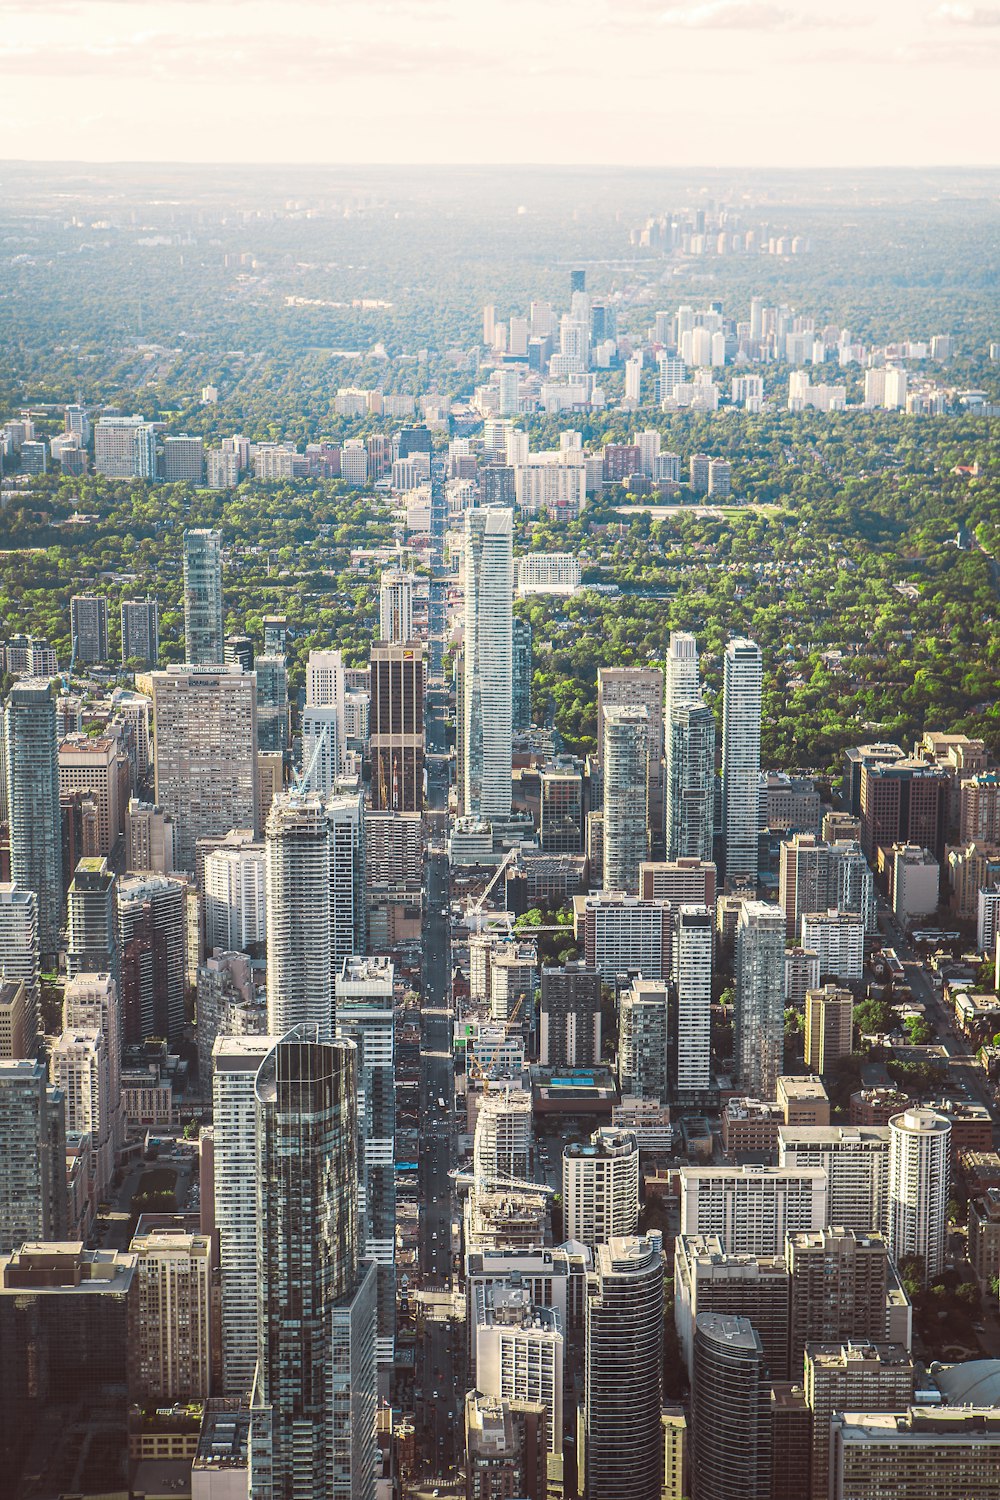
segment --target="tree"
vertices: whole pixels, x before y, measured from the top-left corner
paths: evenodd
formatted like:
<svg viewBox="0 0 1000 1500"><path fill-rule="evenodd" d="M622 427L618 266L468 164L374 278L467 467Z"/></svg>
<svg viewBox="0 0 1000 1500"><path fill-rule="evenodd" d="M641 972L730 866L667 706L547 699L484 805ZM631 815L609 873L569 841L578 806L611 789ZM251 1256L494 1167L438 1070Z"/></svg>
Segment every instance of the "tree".
<svg viewBox="0 0 1000 1500"><path fill-rule="evenodd" d="M909 1036L911 1042L915 1045L924 1045L930 1043L933 1039L934 1033L932 1028L923 1016L910 1015L904 1023L904 1027Z"/></svg>

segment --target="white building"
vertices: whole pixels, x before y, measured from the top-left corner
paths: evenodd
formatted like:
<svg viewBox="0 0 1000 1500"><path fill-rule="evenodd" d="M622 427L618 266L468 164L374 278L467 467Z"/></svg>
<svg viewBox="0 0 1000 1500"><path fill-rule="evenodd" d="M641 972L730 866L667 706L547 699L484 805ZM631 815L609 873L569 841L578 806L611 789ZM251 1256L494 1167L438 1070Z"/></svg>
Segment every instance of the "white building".
<svg viewBox="0 0 1000 1500"><path fill-rule="evenodd" d="M317 1023L324 1038L332 1035L334 1021L333 956L331 933L331 828L323 799L312 794L289 793L274 798L266 829L267 935L267 986L269 1030L281 1036L299 1023Z"/></svg>
<svg viewBox="0 0 1000 1500"><path fill-rule="evenodd" d="M517 507L529 515L535 515L544 510L567 519L576 519L584 509L586 502L586 469L582 463L535 461L515 467L515 495Z"/></svg>
<svg viewBox="0 0 1000 1500"><path fill-rule="evenodd" d="M64 991L63 1026L65 1031L77 1029L101 1031L107 1056L108 1076L107 1112L102 1124L106 1131L105 1138L92 1143L95 1151L109 1155L112 1171L116 1155L125 1142L125 1125L121 1094L121 1047L122 1025L119 997L114 979L109 974L81 973L68 980Z"/></svg>
<svg viewBox="0 0 1000 1500"><path fill-rule="evenodd" d="M95 471L108 478L156 478L156 444L154 427L141 416L102 417L98 420L95 430Z"/></svg>
<svg viewBox="0 0 1000 1500"><path fill-rule="evenodd" d="M763 666L760 646L745 637L728 641L724 664L722 771L722 800L725 880L730 886L737 881L755 882L758 870L759 779Z"/></svg>
<svg viewBox="0 0 1000 1500"><path fill-rule="evenodd" d="M884 1234L888 1228L888 1172L890 1131L888 1127L836 1126L778 1126L778 1165L783 1168L821 1167L828 1174L828 1223L863 1232L874 1229Z"/></svg>
<svg viewBox="0 0 1000 1500"><path fill-rule="evenodd" d="M380 640L391 643L404 643L414 640L413 619L413 597L415 578L413 573L397 568L389 568L382 571L380 582Z"/></svg>
<svg viewBox="0 0 1000 1500"><path fill-rule="evenodd" d="M578 559L569 553L529 553L517 561L517 593L522 597L533 594L544 593L568 596L573 594L579 589L581 581L581 568Z"/></svg>
<svg viewBox="0 0 1000 1500"><path fill-rule="evenodd" d="M345 703L339 705L317 706L308 705L303 709L302 724L302 790L325 796L332 792L338 777L344 769L344 742L341 737L345 719Z"/></svg>
<svg viewBox="0 0 1000 1500"><path fill-rule="evenodd" d="M229 835L225 844L205 855L203 880L205 931L205 949L209 953L218 948L228 951L245 951L254 946L263 946L266 941L265 845L244 830Z"/></svg>
<svg viewBox="0 0 1000 1500"><path fill-rule="evenodd" d="M73 1027L63 1031L53 1044L50 1053L50 1079L53 1086L63 1091L66 1107L66 1130L89 1135L91 1143L91 1177L93 1197L98 1202L107 1198L114 1165L114 1145L112 1133L110 1062L108 1048L101 1029Z"/></svg>
<svg viewBox="0 0 1000 1500"><path fill-rule="evenodd" d="M512 516L510 510L487 507L465 513L465 631L461 713L464 753L462 803L465 814L489 820L504 820L510 817L512 797L511 766L512 720Z"/></svg>
<svg viewBox="0 0 1000 1500"><path fill-rule="evenodd" d="M714 926L712 913L706 905L682 904L677 911L673 945L673 977L676 990L677 1018L676 1091L682 1097L711 1087L711 1017Z"/></svg>
<svg viewBox="0 0 1000 1500"><path fill-rule="evenodd" d="M492 1185L510 1179L524 1181L530 1178L533 1148L532 1119L532 1101L530 1092L518 1087L492 1088L483 1098L476 1123L474 1139L474 1174L478 1184Z"/></svg>
<svg viewBox="0 0 1000 1500"><path fill-rule="evenodd" d="M639 867L648 856L649 776L650 715L644 706L616 706L604 708L603 745L604 878L606 888L638 893Z"/></svg>
<svg viewBox="0 0 1000 1500"><path fill-rule="evenodd" d="M863 975L865 918L859 913L831 910L823 912L803 912L801 920L801 947L818 953L820 976L831 976L841 981L859 980Z"/></svg>
<svg viewBox="0 0 1000 1500"><path fill-rule="evenodd" d="M829 1222L827 1210L828 1186L826 1172L819 1167L790 1169L754 1166L732 1167L680 1167L680 1235L718 1235L726 1252L759 1255L783 1255L786 1234L802 1230L820 1230Z"/></svg>
<svg viewBox="0 0 1000 1500"><path fill-rule="evenodd" d="M639 1147L633 1132L603 1126L592 1134L589 1144L570 1144L563 1150L562 1177L564 1232L568 1240L584 1244L593 1252L599 1244L607 1244L612 1236L633 1234L638 1223L639 1205Z"/></svg>
<svg viewBox="0 0 1000 1500"><path fill-rule="evenodd" d="M562 1454L563 1442L564 1332L556 1309L534 1305L527 1288L495 1284L486 1288L484 1312L474 1331L475 1386L486 1395L513 1400L541 1403L545 1407L549 1453Z"/></svg>
<svg viewBox="0 0 1000 1500"><path fill-rule="evenodd" d="M761 901L750 900L742 902L737 923L735 949L735 992L734 1044L738 1078L749 1097L767 1100L775 1099L778 1075L782 1072L784 1037L785 949L785 917L781 908Z"/></svg>
<svg viewBox="0 0 1000 1500"><path fill-rule="evenodd" d="M920 1256L925 1286L944 1270L947 1239L947 1213L950 1190L951 1121L932 1110L914 1108L892 1117L890 1121L889 1170L889 1248L891 1260L898 1265L901 1257Z"/></svg>

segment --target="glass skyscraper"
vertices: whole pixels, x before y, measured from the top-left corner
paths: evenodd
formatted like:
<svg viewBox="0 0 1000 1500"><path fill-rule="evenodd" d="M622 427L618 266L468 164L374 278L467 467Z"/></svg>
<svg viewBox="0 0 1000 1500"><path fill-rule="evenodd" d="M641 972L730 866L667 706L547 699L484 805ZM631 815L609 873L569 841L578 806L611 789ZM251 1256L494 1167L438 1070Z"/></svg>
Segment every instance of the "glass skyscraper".
<svg viewBox="0 0 1000 1500"><path fill-rule="evenodd" d="M50 683L39 678L16 682L8 696L4 718L7 797L9 810L11 880L20 887L35 892L38 904L39 947L42 955L53 956L58 952L62 914L62 847L55 703Z"/></svg>
<svg viewBox="0 0 1000 1500"><path fill-rule="evenodd" d="M185 658L188 665L222 666L224 660L223 602L222 594L221 534L216 530L197 529L184 532L183 547Z"/></svg>

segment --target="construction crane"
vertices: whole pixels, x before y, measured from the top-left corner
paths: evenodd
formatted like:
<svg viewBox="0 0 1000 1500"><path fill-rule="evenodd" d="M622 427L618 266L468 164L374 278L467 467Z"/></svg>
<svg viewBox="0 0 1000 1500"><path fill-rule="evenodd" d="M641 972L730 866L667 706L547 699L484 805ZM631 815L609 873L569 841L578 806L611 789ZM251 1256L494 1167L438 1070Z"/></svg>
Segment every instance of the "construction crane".
<svg viewBox="0 0 1000 1500"><path fill-rule="evenodd" d="M484 1174L477 1177L475 1173L456 1168L449 1173L449 1177L460 1187L471 1187L479 1191L490 1188L502 1190L507 1189L549 1197L556 1195L557 1189L547 1184L517 1178L503 1174Z"/></svg>
<svg viewBox="0 0 1000 1500"><path fill-rule="evenodd" d="M508 851L495 871L478 899L467 907L466 920L470 931L480 931L484 922L489 921L493 914L483 913L482 908L487 898L517 852L516 846Z"/></svg>
<svg viewBox="0 0 1000 1500"><path fill-rule="evenodd" d="M497 1081L491 1077L491 1073L501 1049L508 1035L519 1026L518 1016L525 998L522 993L517 999L513 1009L505 1021L499 1021L495 1023L498 1029L503 1029L503 1038L497 1042L486 1060L480 1060L475 1051L469 1052L467 1068L469 1078L483 1083L484 1093L489 1091L490 1081Z"/></svg>
<svg viewBox="0 0 1000 1500"><path fill-rule="evenodd" d="M71 690L71 679L77 653L78 639L74 633L71 639L71 658L67 669L60 674L62 685L62 690L64 694L69 695Z"/></svg>

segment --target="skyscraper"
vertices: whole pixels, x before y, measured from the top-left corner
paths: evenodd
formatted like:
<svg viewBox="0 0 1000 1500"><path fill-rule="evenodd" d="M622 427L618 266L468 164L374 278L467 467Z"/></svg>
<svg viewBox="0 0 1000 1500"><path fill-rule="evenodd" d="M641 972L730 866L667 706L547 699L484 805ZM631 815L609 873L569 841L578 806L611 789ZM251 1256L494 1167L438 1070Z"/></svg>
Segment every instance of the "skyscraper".
<svg viewBox="0 0 1000 1500"><path fill-rule="evenodd" d="M185 1021L186 889L184 882L164 876L152 875L125 878L119 882L117 906L119 960L121 967L121 1002L124 1041L135 1044L149 1037L166 1038L172 1046L182 1039Z"/></svg>
<svg viewBox="0 0 1000 1500"><path fill-rule="evenodd" d="M286 659L283 655L261 655L256 656L254 670L256 676L258 748L261 752L284 752L288 744L288 692Z"/></svg>
<svg viewBox="0 0 1000 1500"><path fill-rule="evenodd" d="M603 739L604 822L604 888L632 895L638 894L639 866L648 857L648 788L649 716L645 707L615 707L605 709Z"/></svg>
<svg viewBox="0 0 1000 1500"><path fill-rule="evenodd" d="M90 1141L90 1174L95 1195L100 1201L107 1197L113 1169L113 1148L111 1132L111 1103L110 1062L106 1040L101 1030L87 1027L72 1027L62 1031L50 1049L50 1075L53 1086L64 1093L67 1129L88 1136Z"/></svg>
<svg viewBox="0 0 1000 1500"><path fill-rule="evenodd" d="M193 666L221 667L224 661L224 647L221 533L215 530L196 529L184 532L183 549L185 654L186 663Z"/></svg>
<svg viewBox="0 0 1000 1500"><path fill-rule="evenodd" d="M367 950L366 870L365 827L363 792L353 789L339 791L325 801L325 809L331 832L330 900L331 952L335 973L347 957L364 954Z"/></svg>
<svg viewBox="0 0 1000 1500"><path fill-rule="evenodd" d="M414 641L413 616L413 593L415 581L414 573L398 568L388 568L383 570L380 581L380 626L379 639L384 643L401 644Z"/></svg>
<svg viewBox="0 0 1000 1500"><path fill-rule="evenodd" d="M597 1129L586 1144L571 1143L563 1149L562 1182L564 1213L564 1232L567 1240L578 1241L596 1252L597 1246L609 1243L613 1237L633 1235L636 1231L639 1213L639 1147L633 1131L605 1127Z"/></svg>
<svg viewBox="0 0 1000 1500"><path fill-rule="evenodd" d="M672 705L666 728L667 752L666 795L666 850L668 860L687 857L710 861L713 856L715 794L715 759L716 727L714 714L702 701L686 701Z"/></svg>
<svg viewBox="0 0 1000 1500"><path fill-rule="evenodd" d="M852 1049L854 997L850 990L843 989L830 982L820 988L808 990L806 994L804 1060L809 1071L822 1075L830 1071L840 1059L849 1055Z"/></svg>
<svg viewBox="0 0 1000 1500"><path fill-rule="evenodd" d="M108 659L108 605L105 595L87 595L71 596L71 637L77 661L83 663L102 663Z"/></svg>
<svg viewBox="0 0 1000 1500"><path fill-rule="evenodd" d="M951 1120L929 1109L909 1109L890 1119L889 1183L889 1249L891 1258L897 1265L902 1257L920 1257L923 1284L933 1281L944 1269L947 1234L947 1212L950 1188Z"/></svg>
<svg viewBox="0 0 1000 1500"><path fill-rule="evenodd" d="M109 478L156 478L156 438L154 426L140 415L114 417L104 416L99 419L94 429L95 445L95 472Z"/></svg>
<svg viewBox="0 0 1000 1500"><path fill-rule="evenodd" d="M737 924L735 958L736 995L735 1000L734 1040L737 1072L741 1085L750 1097L768 1100L775 1099L777 1080L782 1068L784 1039L784 1007L785 917L779 907L755 900L743 902Z"/></svg>
<svg viewBox="0 0 1000 1500"><path fill-rule="evenodd" d="M70 979L81 973L109 973L118 986L121 978L116 923L115 877L109 869L107 858L83 858L79 861L68 891L68 925L67 972Z"/></svg>
<svg viewBox="0 0 1000 1500"><path fill-rule="evenodd" d="M177 869L195 871L195 843L201 837L221 837L232 829L259 829L258 798L256 678L233 667L212 669L174 666L152 675L155 720L155 801L175 822L175 856Z"/></svg>
<svg viewBox="0 0 1000 1500"><path fill-rule="evenodd" d="M283 1037L263 1061L257 1075L258 1359L255 1402L271 1411L270 1463L273 1500L311 1500L316 1494L374 1500L376 1444L375 1367L375 1267L359 1260L357 1198L357 1062L354 1042L321 1038L317 1027L301 1027Z"/></svg>
<svg viewBox="0 0 1000 1500"><path fill-rule="evenodd" d="M597 1248L586 1308L585 1426L585 1493L601 1500L659 1500L664 1458L660 1414L662 1386L663 1276L660 1235L652 1234L642 1237L615 1238Z"/></svg>
<svg viewBox="0 0 1000 1500"><path fill-rule="evenodd" d="M527 730L531 723L531 691L533 671L532 630L530 622L515 616L512 621L512 729L515 733Z"/></svg>
<svg viewBox="0 0 1000 1500"><path fill-rule="evenodd" d="M53 956L58 952L62 912L62 835L59 796L58 748L54 697L49 683L36 678L15 683L8 696L4 718L6 779L10 826L10 865L12 882L37 895L39 944L42 955Z"/></svg>
<svg viewBox="0 0 1000 1500"><path fill-rule="evenodd" d="M506 509L488 507L468 511L465 526L465 619L462 700L464 763L463 809L467 814L489 820L506 820L511 814L512 670L512 513Z"/></svg>
<svg viewBox="0 0 1000 1500"><path fill-rule="evenodd" d="M667 1084L668 995L665 981L639 977L620 996L618 1062L620 1087L623 1095L666 1102Z"/></svg>
<svg viewBox="0 0 1000 1500"><path fill-rule="evenodd" d="M154 668L158 665L159 649L159 628L158 601L148 595L145 599L123 600L121 604L121 659L123 664L134 660L145 666Z"/></svg>
<svg viewBox="0 0 1000 1500"><path fill-rule="evenodd" d="M676 993L675 1020L670 1046L673 1065L671 1069L677 1096L682 1099L709 1088L711 1084L711 1013L714 928L712 913L706 905L682 904L677 911L673 948L673 976Z"/></svg>
<svg viewBox="0 0 1000 1500"><path fill-rule="evenodd" d="M770 1382L760 1336L748 1318L704 1311L696 1317L694 1341L693 1414L693 1473L697 1482L696 1492L700 1500L767 1500L771 1492L771 1431Z"/></svg>
<svg viewBox="0 0 1000 1500"><path fill-rule="evenodd" d="M270 1032L280 1035L303 1022L316 1025L324 1038L332 1035L334 1022L334 975L331 939L331 827L323 801L317 796L292 793L274 799L266 829L267 893L267 973L268 1021Z"/></svg>
<svg viewBox="0 0 1000 1500"><path fill-rule="evenodd" d="M743 882L756 883L758 867L759 788L762 686L763 671L761 650L756 643L746 638L734 638L727 644L724 665L722 772L724 872L727 885Z"/></svg>
<svg viewBox="0 0 1000 1500"><path fill-rule="evenodd" d="M136 1321L133 1394L142 1401L166 1403L198 1401L209 1396L212 1370L212 1291L213 1249L211 1236L186 1229L184 1221L161 1223L157 1214L141 1217L129 1249L137 1258L136 1274L139 1317Z"/></svg>
<svg viewBox="0 0 1000 1500"><path fill-rule="evenodd" d="M561 966L542 967L539 1015L539 1061L543 1066L579 1068L597 1066L601 1058L601 983L598 971L577 960Z"/></svg>
<svg viewBox="0 0 1000 1500"><path fill-rule="evenodd" d="M45 1065L33 1060L0 1060L0 1204L0 1254L5 1254L30 1241L65 1240L67 1233L67 1202L65 1156L66 1119L64 1097L58 1089L48 1087Z"/></svg>
<svg viewBox="0 0 1000 1500"><path fill-rule="evenodd" d="M598 671L597 727L599 764L604 770L605 726L609 711L618 708L636 709L645 708L647 715L648 758L647 763L648 787L647 818L654 855L660 856L663 846L664 816L663 804L664 696L663 674L658 667L601 667Z"/></svg>
<svg viewBox="0 0 1000 1500"><path fill-rule="evenodd" d="M21 890L12 882L2 882L0 886L0 976L7 981L24 981L27 1002L26 1029L30 1039L34 1039L39 1028L39 966L38 902L34 891Z"/></svg>
<svg viewBox="0 0 1000 1500"><path fill-rule="evenodd" d="M332 792L343 763L343 745L339 737L344 719L343 708L335 705L317 706L307 704L302 714L302 765L301 790L325 796Z"/></svg>
<svg viewBox="0 0 1000 1500"><path fill-rule="evenodd" d="M115 1156L125 1142L125 1119L122 1107L121 1088L121 1050L122 1028L118 992L111 974L103 973L81 973L67 983L64 994L63 1026L66 1031L75 1028L95 1030L101 1033L107 1058L108 1096L106 1139L112 1168ZM94 1141L95 1150L103 1149L103 1142Z"/></svg>
<svg viewBox="0 0 1000 1500"><path fill-rule="evenodd" d="M420 811L423 805L425 664L423 647L420 643L390 644L379 642L372 647L370 663L370 740L372 805L377 809L409 812Z"/></svg>

